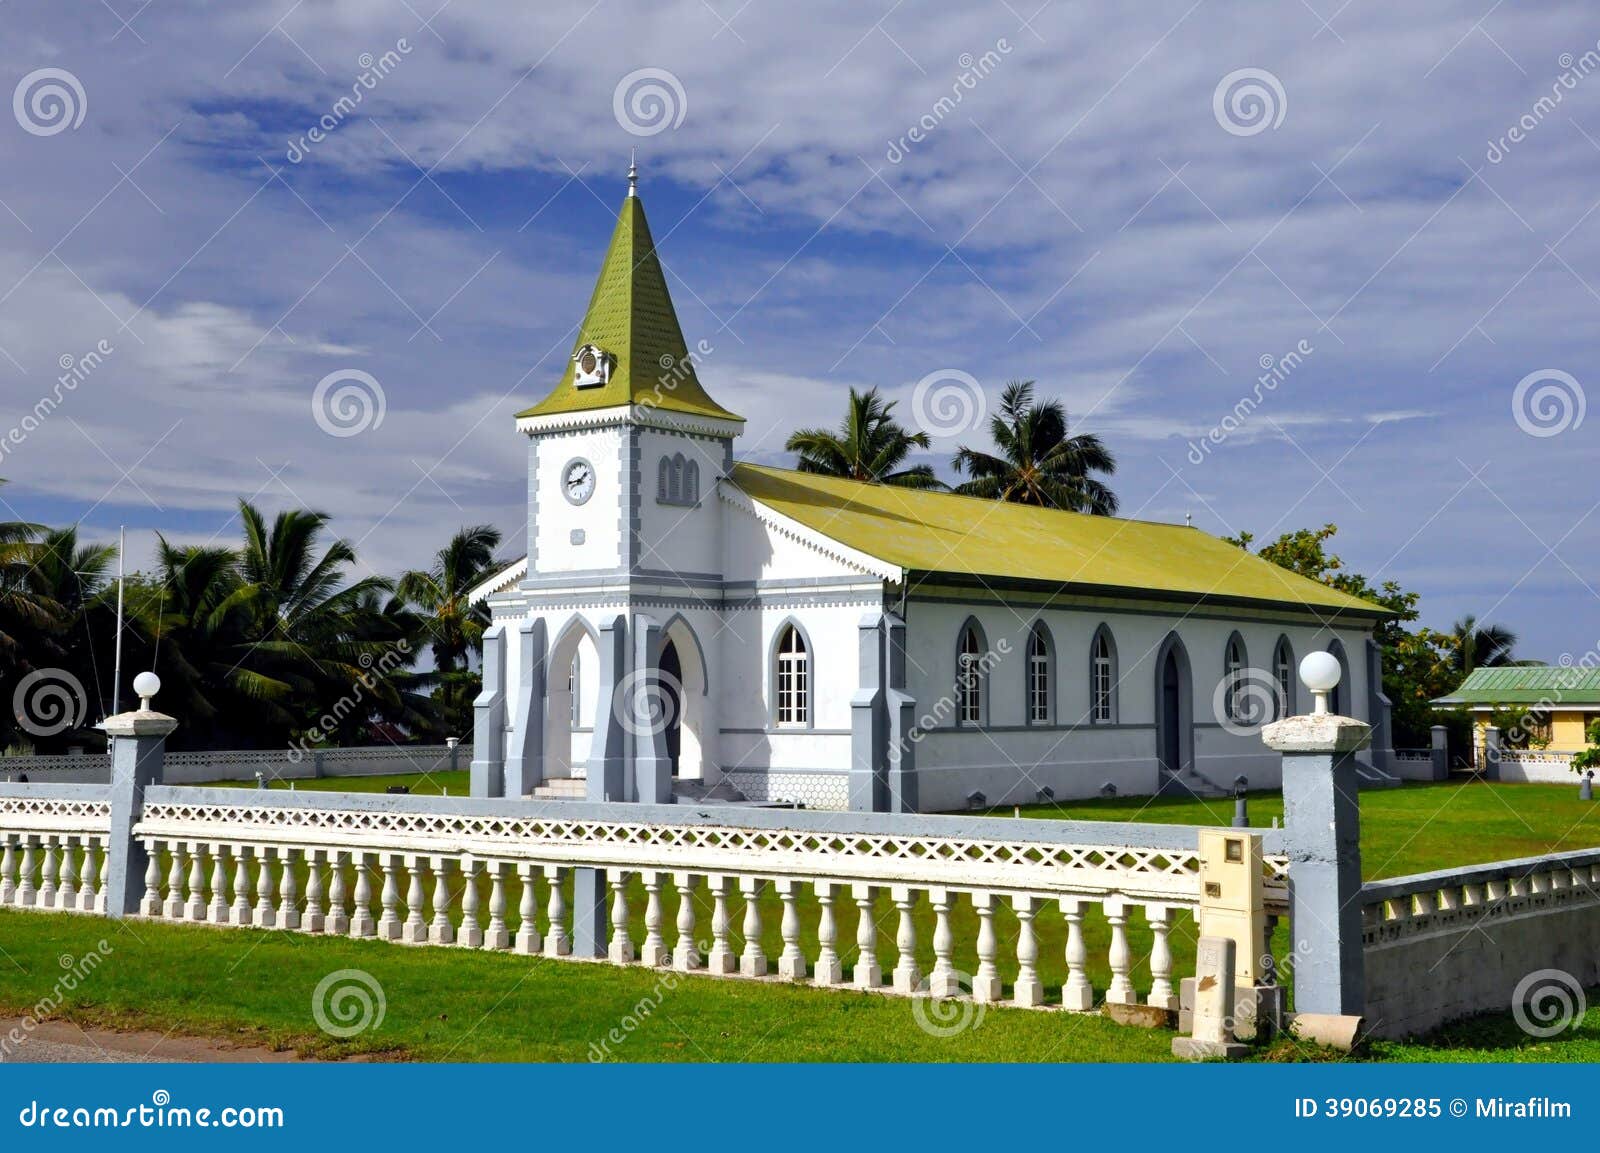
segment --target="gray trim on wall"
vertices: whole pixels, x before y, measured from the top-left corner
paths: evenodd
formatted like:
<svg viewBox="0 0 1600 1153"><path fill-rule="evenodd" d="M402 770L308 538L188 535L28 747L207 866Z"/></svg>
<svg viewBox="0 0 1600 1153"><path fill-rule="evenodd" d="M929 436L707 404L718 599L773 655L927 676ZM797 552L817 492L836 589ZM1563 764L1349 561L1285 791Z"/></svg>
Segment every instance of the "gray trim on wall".
<svg viewBox="0 0 1600 1153"><path fill-rule="evenodd" d="M1018 582L988 581L984 584L1046 599L1042 602L1010 599L995 595L985 597L954 590L949 596L914 589L927 588L933 577L919 582L913 578L930 574L915 574L907 584L906 599L913 603L970 605L977 607L1002 605L1038 610L1085 613L1199 618L1314 627L1325 629L1343 628L1368 633L1378 622L1378 618L1361 618L1348 624L1341 623L1341 610L1326 610L1326 615L1308 609L1299 614L1287 606L1267 606L1237 598L1208 597L1195 604L1155 590L1143 595L1138 591L1096 586L1081 586L1088 591L1063 592L1063 587L1035 581L1033 587L1023 587ZM1171 601L1171 608L1139 608L1123 605L1123 601L1165 600ZM933 574L939 580L948 582L948 574Z"/></svg>

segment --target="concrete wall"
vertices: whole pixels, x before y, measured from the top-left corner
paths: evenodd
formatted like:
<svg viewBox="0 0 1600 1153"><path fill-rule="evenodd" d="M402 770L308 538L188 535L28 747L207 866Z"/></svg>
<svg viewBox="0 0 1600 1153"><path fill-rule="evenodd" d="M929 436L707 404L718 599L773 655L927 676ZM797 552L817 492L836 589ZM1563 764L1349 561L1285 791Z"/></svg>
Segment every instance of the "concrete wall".
<svg viewBox="0 0 1600 1153"><path fill-rule="evenodd" d="M450 770L449 753L443 746L385 746L372 749L331 749L324 752L319 773L316 756L309 754L291 761L288 750L228 750L168 753L165 758L164 779L167 784L183 785L254 780L257 772L263 772L269 780L294 780L362 776L399 775ZM110 780L110 756L98 754L73 757L17 757L0 759L0 781L15 781L25 774L31 783L104 783ZM464 745L457 749L457 766L464 771L472 759L472 746Z"/></svg>
<svg viewBox="0 0 1600 1153"><path fill-rule="evenodd" d="M1363 886L1362 898L1367 908L1364 949L1367 1026L1376 1037L1398 1038L1422 1034L1453 1020L1512 1008L1518 985L1527 980L1523 995L1538 1004L1537 990L1590 988L1600 983L1600 898L1594 886L1600 852L1592 851L1502 863ZM1436 911L1417 912L1410 902L1420 892Z"/></svg>

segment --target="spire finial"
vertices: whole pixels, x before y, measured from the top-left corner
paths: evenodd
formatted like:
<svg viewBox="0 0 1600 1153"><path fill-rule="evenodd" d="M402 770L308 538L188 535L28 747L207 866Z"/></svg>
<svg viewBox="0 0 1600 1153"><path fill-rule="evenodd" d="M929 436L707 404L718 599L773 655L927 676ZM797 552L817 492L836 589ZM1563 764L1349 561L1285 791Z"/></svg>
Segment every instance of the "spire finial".
<svg viewBox="0 0 1600 1153"><path fill-rule="evenodd" d="M636 149L630 149L630 165L628 173L628 187L627 196L631 198L637 196L637 178Z"/></svg>

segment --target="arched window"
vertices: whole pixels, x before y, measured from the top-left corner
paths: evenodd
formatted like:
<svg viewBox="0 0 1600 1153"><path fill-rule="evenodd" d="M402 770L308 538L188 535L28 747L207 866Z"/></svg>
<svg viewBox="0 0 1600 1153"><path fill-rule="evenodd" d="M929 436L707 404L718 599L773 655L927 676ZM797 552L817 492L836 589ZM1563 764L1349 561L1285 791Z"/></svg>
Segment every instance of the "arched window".
<svg viewBox="0 0 1600 1153"><path fill-rule="evenodd" d="M575 653L570 666L567 688L570 706L569 727L574 730L581 727L580 693L581 681L580 653Z"/></svg>
<svg viewBox="0 0 1600 1153"><path fill-rule="evenodd" d="M809 723L809 695L810 677L809 656L804 638L796 626L790 625L785 627L779 639L776 657L776 678L777 724L804 726Z"/></svg>
<svg viewBox="0 0 1600 1153"><path fill-rule="evenodd" d="M1328 707L1333 714L1341 716L1348 715L1346 711L1350 698L1348 687L1350 679L1350 669L1345 650L1341 642L1335 638L1329 645L1327 651L1337 659L1340 667L1340 679L1329 694Z"/></svg>
<svg viewBox="0 0 1600 1153"><path fill-rule="evenodd" d="M1051 666L1052 658L1050 638L1046 626L1041 622L1035 624L1029 635L1027 659L1027 719L1030 724L1049 724L1052 714L1052 683Z"/></svg>
<svg viewBox="0 0 1600 1153"><path fill-rule="evenodd" d="M664 456L660 461L658 467L658 480L657 499L659 503L666 503L670 500L671 468L670 459Z"/></svg>
<svg viewBox="0 0 1600 1153"><path fill-rule="evenodd" d="M1226 646L1224 675L1228 686L1224 696L1226 719L1236 721L1243 720L1250 706L1246 698L1247 684L1245 670L1247 662L1244 642L1237 632L1229 638Z"/></svg>
<svg viewBox="0 0 1600 1153"><path fill-rule="evenodd" d="M683 498L685 504L694 505L698 500L698 463L691 458L686 464L684 477Z"/></svg>
<svg viewBox="0 0 1600 1153"><path fill-rule="evenodd" d="M969 621L962 629L958 642L956 690L958 725L982 725L986 722L985 690L984 644L976 621Z"/></svg>
<svg viewBox="0 0 1600 1153"><path fill-rule="evenodd" d="M1091 723L1110 724L1116 722L1116 665L1115 648L1109 630L1103 625L1096 633L1091 644L1091 659L1090 678L1091 700L1090 717Z"/></svg>
<svg viewBox="0 0 1600 1153"><path fill-rule="evenodd" d="M1293 651L1287 636L1281 636L1277 644L1274 655L1274 674L1278 691L1278 719L1293 715L1295 706L1295 665Z"/></svg>

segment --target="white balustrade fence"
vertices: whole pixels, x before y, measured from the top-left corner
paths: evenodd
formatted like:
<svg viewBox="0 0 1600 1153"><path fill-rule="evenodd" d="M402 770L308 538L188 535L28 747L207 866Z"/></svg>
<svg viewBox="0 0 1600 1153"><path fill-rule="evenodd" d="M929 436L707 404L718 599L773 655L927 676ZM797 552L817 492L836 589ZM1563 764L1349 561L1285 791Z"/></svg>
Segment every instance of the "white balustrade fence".
<svg viewBox="0 0 1600 1153"><path fill-rule="evenodd" d="M1096 1005L1084 919L1097 910L1109 928L1107 1001L1135 1005L1134 970L1149 964L1149 1004L1176 1008L1170 932L1199 902L1197 837L1185 827L711 808L318 794L256 793L153 786L133 833L149 852L139 913L148 918L564 956L572 955L576 927L569 894L572 869L601 869L609 886L609 961L748 978L775 977L818 985L1036 1006L1045 1004L1035 920L1051 904L1060 910L1066 927L1062 1008L1087 1011ZM15 893L41 861L95 840L91 830L26 833L0 808L0 834L8 848L0 878ZM1268 868L1269 909L1284 909L1286 860L1274 855ZM971 956L956 955L954 924L962 915L977 920ZM780 947L769 957L762 940L775 896ZM892 936L894 963L884 972L880 899L891 905L883 931ZM1129 933L1135 923L1149 929L1148 956L1135 959ZM919 962L930 911L932 966L924 973ZM857 914L853 943L839 939L845 912ZM34 854L18 873L10 848Z"/></svg>
<svg viewBox="0 0 1600 1153"><path fill-rule="evenodd" d="M77 795L66 795L68 787L42 791L55 795L23 797L0 796L0 906L92 913L105 913L105 882L109 867L109 839L110 807L102 789L88 789Z"/></svg>

